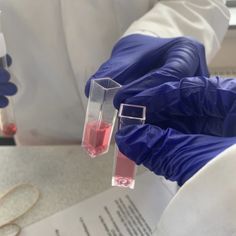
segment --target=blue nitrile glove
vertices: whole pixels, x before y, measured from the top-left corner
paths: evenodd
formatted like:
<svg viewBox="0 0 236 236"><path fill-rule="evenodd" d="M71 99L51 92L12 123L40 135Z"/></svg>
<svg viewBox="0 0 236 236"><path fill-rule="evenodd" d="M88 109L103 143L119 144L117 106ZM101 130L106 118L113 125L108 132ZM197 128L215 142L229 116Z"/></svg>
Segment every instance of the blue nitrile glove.
<svg viewBox="0 0 236 236"><path fill-rule="evenodd" d="M142 105L146 106L147 114L146 123L156 125L164 129L168 128L172 128L181 132L186 133L204 134L218 136L236 136L236 79L232 78L223 79L218 77L213 77L209 78L203 77L189 77L178 81L174 81L161 84L157 83L153 88L146 89L124 100L125 103ZM125 93L128 93L136 89L131 87L125 91L125 89L118 92L114 102L123 98Z"/></svg>
<svg viewBox="0 0 236 236"><path fill-rule="evenodd" d="M0 67L0 108L3 108L7 106L8 104L8 100L6 96L11 96L17 93L17 89L16 85L10 82L9 83L10 77L10 73L5 69ZM7 62L8 66L10 66L12 62L11 58L8 54L7 57Z"/></svg>
<svg viewBox="0 0 236 236"><path fill-rule="evenodd" d="M182 185L207 163L227 148L236 143L236 137L217 137L198 134L184 134L172 129L168 129L164 130L156 126L148 125L140 126L142 125L131 125L121 129L116 135L116 141L120 151L139 165L142 164L156 174L163 176L167 179L174 181L177 181L180 186Z"/></svg>
<svg viewBox="0 0 236 236"><path fill-rule="evenodd" d="M209 161L227 148L236 143L236 137L217 137L211 135L224 136L236 136L236 127L235 123L236 113L236 79L222 79L218 77L207 78L203 77L196 77L192 78L185 78L177 82L168 82L155 87L128 99L127 103L133 103L147 106L148 125L142 126L128 126L117 132L116 137L117 144L121 152L138 164L142 164L157 174L165 176L168 179L177 181L181 185L192 176Z"/></svg>
<svg viewBox="0 0 236 236"><path fill-rule="evenodd" d="M138 84L140 89L153 87L152 83L157 80L161 83L168 81L176 81L184 77L191 76L208 76L208 71L206 63L204 46L198 42L192 39L184 37L170 38L160 38L138 34L127 36L119 40L113 49L111 56L88 81L85 88L85 93L87 97L89 94L90 84L92 79L110 77L122 85L126 85L139 80L142 76L141 85L139 81L135 86ZM147 81L143 80L147 76Z"/></svg>

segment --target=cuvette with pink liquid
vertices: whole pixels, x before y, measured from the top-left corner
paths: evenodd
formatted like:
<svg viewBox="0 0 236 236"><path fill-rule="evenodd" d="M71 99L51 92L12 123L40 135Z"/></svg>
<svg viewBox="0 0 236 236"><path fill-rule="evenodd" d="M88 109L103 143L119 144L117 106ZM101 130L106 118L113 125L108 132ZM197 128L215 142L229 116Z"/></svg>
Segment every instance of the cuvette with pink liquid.
<svg viewBox="0 0 236 236"><path fill-rule="evenodd" d="M112 133L115 121L117 115L117 111L113 105L113 99L117 91L120 89L121 85L113 80L109 78L102 78L100 79L92 80L91 83L89 98L87 108L84 129L82 142L82 146L93 159L98 156L106 153L109 149Z"/></svg>
<svg viewBox="0 0 236 236"><path fill-rule="evenodd" d="M15 118L13 106L13 102L10 96L7 96L8 101L8 105L6 107L0 108L0 137L12 137L16 134L17 128L15 120ZM0 28L0 68L3 69L8 70L7 59L7 52L5 39L3 34L1 31L1 26ZM13 75L11 75L10 83L12 81Z"/></svg>
<svg viewBox="0 0 236 236"><path fill-rule="evenodd" d="M113 173L112 180L112 186L124 187L133 189L135 185L136 166L135 162L134 162L127 157L121 152L119 150L116 144L115 149L115 156ZM127 104L121 104L119 111L118 118L118 128L120 129L129 125L137 125L144 124L146 117L146 107L142 106Z"/></svg>

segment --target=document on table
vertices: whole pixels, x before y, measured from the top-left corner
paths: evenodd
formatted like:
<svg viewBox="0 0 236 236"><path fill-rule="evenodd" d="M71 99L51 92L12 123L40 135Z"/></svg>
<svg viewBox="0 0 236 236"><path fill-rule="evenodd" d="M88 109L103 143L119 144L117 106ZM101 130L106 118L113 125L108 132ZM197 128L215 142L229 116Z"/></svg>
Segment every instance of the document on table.
<svg viewBox="0 0 236 236"><path fill-rule="evenodd" d="M149 172L146 172L136 178L136 185L134 190L132 190L121 188L112 188L91 198L81 202L73 206L39 222L25 228L20 235L21 236L76 236L140 236L150 236L155 228L157 223L160 218L161 214L174 194L163 182L162 179Z"/></svg>

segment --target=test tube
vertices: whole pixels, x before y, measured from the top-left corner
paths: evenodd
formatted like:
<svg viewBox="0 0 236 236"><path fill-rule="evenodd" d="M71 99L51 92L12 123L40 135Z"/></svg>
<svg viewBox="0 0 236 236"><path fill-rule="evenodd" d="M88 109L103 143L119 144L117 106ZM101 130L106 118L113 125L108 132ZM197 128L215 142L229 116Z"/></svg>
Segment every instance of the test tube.
<svg viewBox="0 0 236 236"><path fill-rule="evenodd" d="M113 80L109 78L102 78L100 79L92 80L91 84L89 97L86 114L83 136L82 142L82 146L92 158L96 157L107 152L108 152L113 129L115 121L117 115L117 111L113 105L113 99L117 91L120 89L121 85Z"/></svg>
<svg viewBox="0 0 236 236"><path fill-rule="evenodd" d="M4 108L0 108L0 136L3 137L13 137L16 133L17 129L13 107L12 100L9 96L8 98L9 102L8 106ZM8 69L6 56L7 55L6 44L4 36L1 30L0 28L0 68ZM1 16L1 11L0 14ZM1 25L0 27L1 29Z"/></svg>
<svg viewBox="0 0 236 236"><path fill-rule="evenodd" d="M118 149L117 145L115 145L115 156L113 173L112 178L112 186L124 187L133 189L135 184L136 166L135 162L129 159L123 154ZM131 125L135 125L144 124L146 117L146 108L145 106L141 106L128 104L121 104L119 111L118 118L118 129L120 129L126 126Z"/></svg>

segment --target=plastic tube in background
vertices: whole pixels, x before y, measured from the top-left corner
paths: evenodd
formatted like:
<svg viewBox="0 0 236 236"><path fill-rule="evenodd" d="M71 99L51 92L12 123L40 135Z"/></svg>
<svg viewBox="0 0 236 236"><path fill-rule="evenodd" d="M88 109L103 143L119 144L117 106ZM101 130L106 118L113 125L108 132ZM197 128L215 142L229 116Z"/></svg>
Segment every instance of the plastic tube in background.
<svg viewBox="0 0 236 236"><path fill-rule="evenodd" d="M17 128L13 107L13 103L11 97L8 97L9 102L8 106L4 108L0 108L0 136L3 137L12 137L16 134ZM4 36L1 30L0 33L0 68L8 69L6 56L7 55L6 44ZM1 29L1 25L0 27Z"/></svg>

